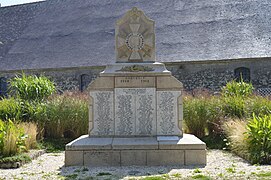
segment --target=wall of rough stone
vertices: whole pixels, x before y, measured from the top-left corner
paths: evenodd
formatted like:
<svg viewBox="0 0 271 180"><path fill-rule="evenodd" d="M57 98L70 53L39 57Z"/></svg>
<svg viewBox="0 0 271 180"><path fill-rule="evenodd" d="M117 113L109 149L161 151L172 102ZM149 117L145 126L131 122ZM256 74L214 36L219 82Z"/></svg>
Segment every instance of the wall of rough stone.
<svg viewBox="0 0 271 180"><path fill-rule="evenodd" d="M207 89L213 91L219 91L221 87L227 83L235 78L234 73L234 69L241 67L247 67L250 71L250 78L252 83L256 89L261 88L261 89L270 88L271 91L271 59L267 58L265 59L250 59L218 61L214 62L215 61L187 62L166 64L168 70L170 70L174 76L182 82L184 86L184 90L188 91L192 91L196 89ZM56 69L44 70L38 70L26 71L26 73L39 74L43 74L50 77L56 84L59 91L61 92L67 90L78 90L85 89L89 83L95 79L104 68L105 67L86 67L84 68ZM0 78L3 77L10 78L14 76L15 72L0 73Z"/></svg>
<svg viewBox="0 0 271 180"><path fill-rule="evenodd" d="M212 91L218 91L228 82L235 78L234 70L238 68L243 67L250 69L250 78L253 86L257 89L271 88L271 58L265 58L263 59L251 59L229 60L222 60L214 62L213 61L191 62L186 62L175 64L167 64L167 68L171 71L174 76L182 82L186 91L190 91L196 89L208 89Z"/></svg>
<svg viewBox="0 0 271 180"><path fill-rule="evenodd" d="M87 68L82 68L62 69L58 69L42 70L38 70L24 71L25 74L29 74L42 75L49 77L56 85L57 91L60 92L67 91L67 90L71 91L76 90L84 90L91 81L93 81L98 76L101 71L103 71L104 67L85 67ZM13 72L0 72L0 78L3 77L7 79L7 80L15 76L15 75L19 75L23 72L15 71ZM85 82L82 82L82 75L87 75L87 78L84 79ZM81 83L85 83L84 88L84 89L81 89L81 88L83 84Z"/></svg>

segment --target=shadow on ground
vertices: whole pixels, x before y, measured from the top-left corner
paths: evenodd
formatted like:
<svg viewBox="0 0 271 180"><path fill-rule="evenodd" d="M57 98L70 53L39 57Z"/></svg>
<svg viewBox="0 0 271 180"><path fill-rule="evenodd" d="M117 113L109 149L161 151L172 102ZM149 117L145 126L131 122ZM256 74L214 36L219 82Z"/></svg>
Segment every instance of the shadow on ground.
<svg viewBox="0 0 271 180"><path fill-rule="evenodd" d="M159 178L163 179L167 178L168 174L171 173L173 177L178 176L178 174L174 174L174 169L191 169L191 171L198 168L204 168L204 166L138 166L116 167L82 167L78 166L66 167L62 166L60 170L61 171L60 175L65 179L76 179L85 180L98 179L96 180L117 179L149 179L148 177L158 176L155 179L159 180Z"/></svg>

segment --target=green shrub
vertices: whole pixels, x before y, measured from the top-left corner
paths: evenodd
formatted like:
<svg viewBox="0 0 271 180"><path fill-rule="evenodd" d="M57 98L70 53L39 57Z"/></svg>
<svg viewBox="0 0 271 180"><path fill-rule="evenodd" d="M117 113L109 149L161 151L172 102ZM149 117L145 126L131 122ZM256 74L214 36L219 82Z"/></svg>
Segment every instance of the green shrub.
<svg viewBox="0 0 271 180"><path fill-rule="evenodd" d="M232 117L234 118L236 117L241 118L245 117L246 113L246 101L248 98L248 97L252 95L254 89L251 83L248 83L244 82L241 78L241 82L237 82L234 80L230 82L227 83L226 86L222 87L221 91L222 91L223 106L223 110L226 116Z"/></svg>
<svg viewBox="0 0 271 180"><path fill-rule="evenodd" d="M253 96L253 98L248 99L246 102L246 106L247 116L251 118L254 113L257 116L262 116L271 114L271 100L269 98L265 97L257 96Z"/></svg>
<svg viewBox="0 0 271 180"><path fill-rule="evenodd" d="M244 98L240 96L231 96L233 97L227 96L229 97L224 97L222 98L223 102L222 108L225 116L230 117L236 118L234 117L243 118L246 114L246 106L245 102L246 102Z"/></svg>
<svg viewBox="0 0 271 180"><path fill-rule="evenodd" d="M20 154L18 155L0 158L0 163L7 163L22 162L31 162L31 157L29 155L25 154Z"/></svg>
<svg viewBox="0 0 271 180"><path fill-rule="evenodd" d="M219 123L219 119L221 111L221 110L219 106L219 99L212 97L190 97L186 96L188 97L184 97L184 106L183 110L184 116L184 123L187 132L195 135L198 137L202 137L204 136L207 129L209 130L209 133L213 133L213 132L217 127Z"/></svg>
<svg viewBox="0 0 271 180"><path fill-rule="evenodd" d="M28 137L24 134L24 130L23 129L18 127L17 124L14 123L10 120L6 122L4 122L0 120L0 155L5 157L8 156L14 155L21 152L26 151L25 140Z"/></svg>
<svg viewBox="0 0 271 180"><path fill-rule="evenodd" d="M20 102L13 98L8 98L10 99L1 99L0 102L0 119L7 121L9 119L20 119L21 117L21 109Z"/></svg>
<svg viewBox="0 0 271 180"><path fill-rule="evenodd" d="M248 83L244 82L241 78L241 80L240 82L236 82L235 80L232 81L227 83L226 86L222 87L222 96L227 97L237 97L235 96L246 97L252 95L254 89L251 83Z"/></svg>
<svg viewBox="0 0 271 180"><path fill-rule="evenodd" d="M61 95L54 95L50 97L46 105L46 111L44 119L46 120L45 129L46 137L50 138L71 137L77 137L88 132L88 95L78 92L73 93L67 92Z"/></svg>
<svg viewBox="0 0 271 180"><path fill-rule="evenodd" d="M11 94L14 95L20 99L28 101L38 101L38 102L42 101L55 92L55 87L54 83L50 81L47 77L41 76L39 77L35 75L32 75L28 76L22 73L21 77L17 76L15 78L11 79L10 84Z"/></svg>
<svg viewBox="0 0 271 180"><path fill-rule="evenodd" d="M248 137L248 147L250 154L250 160L254 163L266 164L270 164L271 160L271 114L263 116L262 117L253 115L253 118L249 120L247 125L248 133L247 131Z"/></svg>

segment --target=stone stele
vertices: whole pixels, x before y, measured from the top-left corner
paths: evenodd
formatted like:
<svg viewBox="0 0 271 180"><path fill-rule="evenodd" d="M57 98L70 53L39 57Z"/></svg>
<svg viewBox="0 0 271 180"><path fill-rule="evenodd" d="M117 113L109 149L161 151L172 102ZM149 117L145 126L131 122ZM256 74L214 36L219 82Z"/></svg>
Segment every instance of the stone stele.
<svg viewBox="0 0 271 180"><path fill-rule="evenodd" d="M116 26L115 32L116 40L116 56L117 62L155 62L155 42L154 25L154 21L147 18L143 12L134 7L125 14L122 18L117 21Z"/></svg>
<svg viewBox="0 0 271 180"><path fill-rule="evenodd" d="M104 71L100 73L100 76L89 85L88 90L90 95L89 110L89 134L82 136L66 145L65 158L65 166L109 166L148 165L152 166L161 165L206 165L206 144L192 135L182 133L183 108L182 99L182 83L172 76L170 71L166 69L164 64L155 62L155 43L154 22L146 17L142 11L134 7L125 14L121 19L117 21L116 30L116 55L117 63L108 65Z"/></svg>

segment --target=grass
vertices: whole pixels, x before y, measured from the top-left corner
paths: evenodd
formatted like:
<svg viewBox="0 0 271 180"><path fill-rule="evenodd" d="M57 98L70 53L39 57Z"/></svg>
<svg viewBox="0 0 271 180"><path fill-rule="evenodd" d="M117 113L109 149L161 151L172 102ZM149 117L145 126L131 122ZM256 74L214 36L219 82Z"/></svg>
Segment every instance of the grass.
<svg viewBox="0 0 271 180"><path fill-rule="evenodd" d="M218 104L219 99L212 97L208 96L204 96L194 97L186 96L188 97L184 97L184 106L183 110L184 116L184 120L185 132L193 134L200 138L205 136L206 132L209 127L209 132L207 133L213 133L214 125L218 124L220 113L219 102Z"/></svg>
<svg viewBox="0 0 271 180"><path fill-rule="evenodd" d="M10 120L6 121L4 121L0 120L0 156L7 157L11 156L24 152L28 150L26 146L25 145L25 140L27 139L27 135L25 134L24 133L24 129L19 127L18 125L19 124Z"/></svg>
<svg viewBox="0 0 271 180"><path fill-rule="evenodd" d="M181 178L182 176L182 174L178 173L172 174L172 176L176 178Z"/></svg>
<svg viewBox="0 0 271 180"><path fill-rule="evenodd" d="M165 178L161 176L150 176L142 178L142 180L165 180Z"/></svg>
<svg viewBox="0 0 271 180"><path fill-rule="evenodd" d="M73 140L73 139L68 138L64 138L56 139L48 138L46 139L45 139L40 142L39 143L39 148L44 149L46 149L46 152L51 153L57 153L65 150L65 145Z"/></svg>
<svg viewBox="0 0 271 180"><path fill-rule="evenodd" d="M27 134L27 138L25 140L25 145L27 149L32 149L37 147L37 143L36 138L38 132L36 123L28 122L29 123L25 122L21 122L23 123L18 124L18 127L24 129L24 133Z"/></svg>
<svg viewBox="0 0 271 180"><path fill-rule="evenodd" d="M224 129L226 134L229 141L228 142L229 147L231 150L233 152L242 157L247 159L249 156L248 146L248 142L245 140L247 139L246 134L247 130L246 126L247 122L244 120L237 119L233 119L228 121L223 124L223 129Z"/></svg>
<svg viewBox="0 0 271 180"><path fill-rule="evenodd" d="M229 167L224 169L229 173L236 173L236 169L233 167Z"/></svg>
<svg viewBox="0 0 271 180"><path fill-rule="evenodd" d="M31 158L26 154L22 154L18 155L15 155L13 156L0 158L0 163L6 163L21 162L31 162Z"/></svg>
<svg viewBox="0 0 271 180"><path fill-rule="evenodd" d="M212 177L208 176L202 174L199 174L192 176L192 179L196 179L205 180L211 180L211 178Z"/></svg>
<svg viewBox="0 0 271 180"><path fill-rule="evenodd" d="M20 104L15 98L3 99L0 98L0 119L6 121L10 119L20 119L21 115L21 109Z"/></svg>
<svg viewBox="0 0 271 180"><path fill-rule="evenodd" d="M111 173L107 172L101 172L96 175L98 176L104 176L113 175Z"/></svg>
<svg viewBox="0 0 271 180"><path fill-rule="evenodd" d="M196 173L200 173L203 172L199 169L197 168L192 172Z"/></svg>
<svg viewBox="0 0 271 180"><path fill-rule="evenodd" d="M269 172L262 172L255 174L259 177L271 177L271 171Z"/></svg>
<svg viewBox="0 0 271 180"><path fill-rule="evenodd" d="M63 137L68 138L76 138L83 134L87 134L88 130L88 95L83 93L77 92L67 92L61 95L55 95L51 96L46 104L46 112L44 115L43 119L45 119L45 136L52 138L59 138Z"/></svg>
<svg viewBox="0 0 271 180"><path fill-rule="evenodd" d="M66 178L69 179L76 179L78 176L78 174L70 174L72 175L67 175Z"/></svg>

